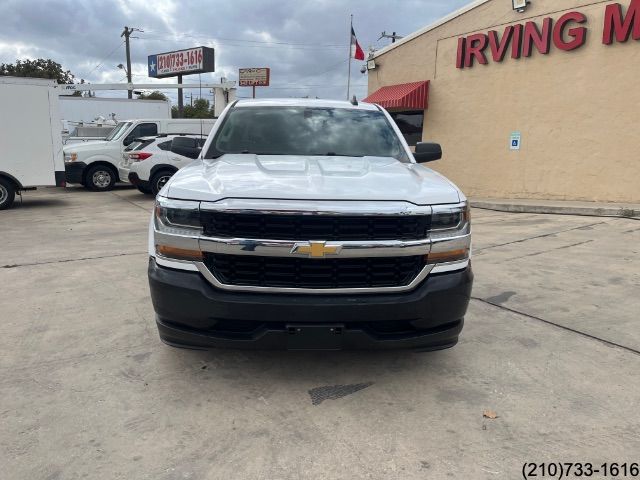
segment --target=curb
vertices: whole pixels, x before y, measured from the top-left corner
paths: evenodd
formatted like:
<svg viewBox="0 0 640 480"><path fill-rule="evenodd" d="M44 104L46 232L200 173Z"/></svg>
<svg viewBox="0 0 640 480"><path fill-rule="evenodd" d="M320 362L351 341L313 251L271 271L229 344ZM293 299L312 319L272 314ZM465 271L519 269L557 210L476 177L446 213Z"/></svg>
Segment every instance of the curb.
<svg viewBox="0 0 640 480"><path fill-rule="evenodd" d="M602 217L612 217L636 219L640 219L640 209L630 208L624 205L616 206L596 206L552 205L526 204L479 200L470 200L471 206L474 208L514 213L554 214L559 215L593 216Z"/></svg>

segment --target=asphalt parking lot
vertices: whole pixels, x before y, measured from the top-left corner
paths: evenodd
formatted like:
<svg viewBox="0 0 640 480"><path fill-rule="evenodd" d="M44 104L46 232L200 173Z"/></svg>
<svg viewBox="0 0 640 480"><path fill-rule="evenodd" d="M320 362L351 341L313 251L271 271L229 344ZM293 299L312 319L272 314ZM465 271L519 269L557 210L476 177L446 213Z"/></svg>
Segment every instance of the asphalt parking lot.
<svg viewBox="0 0 640 480"><path fill-rule="evenodd" d="M230 479L368 478L415 479L433 478L520 479L523 462L638 462L640 449L640 259L640 222L629 219L505 213L473 210L475 290L461 341L455 349L425 354L406 352L300 352L184 351L159 343L146 278L147 224L153 201L129 188L101 194L72 188L26 192L23 205L0 213L0 386L0 466L6 479ZM499 418L483 418L484 410L493 410Z"/></svg>

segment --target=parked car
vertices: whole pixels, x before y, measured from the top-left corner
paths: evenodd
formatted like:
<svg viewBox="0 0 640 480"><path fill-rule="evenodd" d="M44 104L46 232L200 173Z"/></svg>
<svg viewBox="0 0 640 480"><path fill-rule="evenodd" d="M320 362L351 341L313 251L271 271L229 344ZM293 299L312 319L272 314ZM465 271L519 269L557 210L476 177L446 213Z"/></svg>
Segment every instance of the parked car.
<svg viewBox="0 0 640 480"><path fill-rule="evenodd" d="M81 184L90 190L99 191L111 190L119 179L118 166L121 161L123 150L137 138L169 133L179 133L207 135L215 123L216 119L152 119L150 120L131 120L119 122L105 140L65 146L63 150L65 162L66 177L67 183Z"/></svg>
<svg viewBox="0 0 640 480"><path fill-rule="evenodd" d="M17 77L0 77L0 103L2 110L0 117L0 210L9 209L14 202L15 195L23 191L33 189L37 186L64 186L64 163L62 153L62 138L59 120L59 97L55 82L51 80Z"/></svg>
<svg viewBox="0 0 640 480"><path fill-rule="evenodd" d="M123 159L118 168L121 181L127 181L136 186L141 192L157 194L176 171L192 162L199 155L206 138L201 136L180 134L181 135L163 135L156 137L145 137L138 139L123 152Z"/></svg>
<svg viewBox="0 0 640 480"><path fill-rule="evenodd" d="M241 100L227 107L203 148L201 158L176 173L159 192L150 225L148 277L160 338L169 345L194 348L239 347L288 349L403 348L434 350L455 346L462 329L472 289L470 213L468 201L462 192L446 178L420 164L440 159L443 152L438 144L418 143L413 154L390 115L376 104L290 99L286 100Z"/></svg>

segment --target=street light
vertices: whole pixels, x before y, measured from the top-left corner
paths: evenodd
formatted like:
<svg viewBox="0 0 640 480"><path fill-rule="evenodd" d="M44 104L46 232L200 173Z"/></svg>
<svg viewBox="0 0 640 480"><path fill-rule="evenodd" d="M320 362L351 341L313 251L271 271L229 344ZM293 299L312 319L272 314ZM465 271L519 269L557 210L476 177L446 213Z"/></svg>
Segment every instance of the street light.
<svg viewBox="0 0 640 480"><path fill-rule="evenodd" d="M128 72L125 66L121 63L117 65L117 68L122 69L125 73L126 74L128 75Z"/></svg>

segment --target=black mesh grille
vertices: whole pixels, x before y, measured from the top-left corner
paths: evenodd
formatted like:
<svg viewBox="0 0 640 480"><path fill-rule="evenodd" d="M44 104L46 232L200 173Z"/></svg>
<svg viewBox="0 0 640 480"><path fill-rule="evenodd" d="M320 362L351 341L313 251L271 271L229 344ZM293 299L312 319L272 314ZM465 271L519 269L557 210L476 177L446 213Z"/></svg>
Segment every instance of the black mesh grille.
<svg viewBox="0 0 640 480"><path fill-rule="evenodd" d="M360 288L405 286L411 283L426 264L423 256L340 259L314 259L279 257L267 257L244 255L233 255L205 253L205 264L222 283L230 285L290 288Z"/></svg>
<svg viewBox="0 0 640 480"><path fill-rule="evenodd" d="M201 219L205 235L223 238L237 238L287 240L332 240L347 241L370 240L416 240L426 238L431 218L427 215L405 216L348 216L326 215L279 215L209 212L201 212Z"/></svg>

